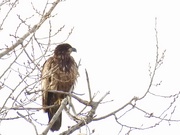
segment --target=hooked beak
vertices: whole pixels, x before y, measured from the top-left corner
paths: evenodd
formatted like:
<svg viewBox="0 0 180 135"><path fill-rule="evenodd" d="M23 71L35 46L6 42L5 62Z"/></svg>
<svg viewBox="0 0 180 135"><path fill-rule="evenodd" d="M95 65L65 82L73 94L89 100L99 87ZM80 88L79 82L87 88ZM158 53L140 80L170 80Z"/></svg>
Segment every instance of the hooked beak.
<svg viewBox="0 0 180 135"><path fill-rule="evenodd" d="M71 51L73 52L77 52L76 48L73 48L72 46Z"/></svg>

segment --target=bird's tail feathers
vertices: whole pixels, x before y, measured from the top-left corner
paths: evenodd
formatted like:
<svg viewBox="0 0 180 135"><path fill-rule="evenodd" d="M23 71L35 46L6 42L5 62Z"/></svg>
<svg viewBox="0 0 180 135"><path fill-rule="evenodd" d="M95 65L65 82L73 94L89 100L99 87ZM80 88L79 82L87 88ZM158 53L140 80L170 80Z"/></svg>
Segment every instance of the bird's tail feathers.
<svg viewBox="0 0 180 135"><path fill-rule="evenodd" d="M51 131L55 132L53 131L58 131L60 129L61 125L62 118L62 114L61 112L58 119L57 117L57 119L53 125L52 124ZM50 111L48 111L49 122L50 122L53 116L54 116L56 112L55 110L55 113L53 113Z"/></svg>

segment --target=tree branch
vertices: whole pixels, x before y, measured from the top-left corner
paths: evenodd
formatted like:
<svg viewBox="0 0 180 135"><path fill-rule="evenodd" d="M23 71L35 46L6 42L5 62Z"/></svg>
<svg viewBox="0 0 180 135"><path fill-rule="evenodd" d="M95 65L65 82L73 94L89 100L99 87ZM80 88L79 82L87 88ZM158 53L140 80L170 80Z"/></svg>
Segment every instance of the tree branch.
<svg viewBox="0 0 180 135"><path fill-rule="evenodd" d="M50 8L48 12L46 12L44 16L40 19L40 21L36 24L25 34L17 40L17 42L10 47L8 48L4 51L0 53L0 58L1 58L13 50L19 45L22 44L25 39L33 33L35 33L39 28L49 17L54 9L60 1L61 0L56 0L56 1L52 3L52 7Z"/></svg>
<svg viewBox="0 0 180 135"><path fill-rule="evenodd" d="M67 98L66 98L62 100L61 105L55 114L52 118L45 130L42 132L43 133L39 135L46 135L52 126L58 118L60 114L64 108L67 103Z"/></svg>

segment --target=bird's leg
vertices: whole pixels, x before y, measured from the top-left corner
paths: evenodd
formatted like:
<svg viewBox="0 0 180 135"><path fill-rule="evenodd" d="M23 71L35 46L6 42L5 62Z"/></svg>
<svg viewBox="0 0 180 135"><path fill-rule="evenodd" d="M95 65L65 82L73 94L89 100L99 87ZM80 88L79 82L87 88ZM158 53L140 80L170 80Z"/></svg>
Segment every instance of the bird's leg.
<svg viewBox="0 0 180 135"><path fill-rule="evenodd" d="M62 99L58 98L60 99L56 100L57 101L53 104L56 105L61 105Z"/></svg>
<svg viewBox="0 0 180 135"><path fill-rule="evenodd" d="M58 105L62 105L61 104L62 99L59 98L57 102Z"/></svg>

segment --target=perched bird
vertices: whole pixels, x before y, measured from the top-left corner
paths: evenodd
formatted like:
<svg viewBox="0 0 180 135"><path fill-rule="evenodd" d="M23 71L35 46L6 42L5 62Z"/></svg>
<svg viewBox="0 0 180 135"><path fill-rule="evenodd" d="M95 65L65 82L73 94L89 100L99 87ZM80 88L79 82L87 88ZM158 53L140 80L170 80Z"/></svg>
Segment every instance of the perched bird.
<svg viewBox="0 0 180 135"><path fill-rule="evenodd" d="M70 45L66 43L64 43L59 45L55 48L54 55L47 60L44 64L42 70L42 82L41 82L43 94L42 95L42 101L43 107L52 106L50 105L55 105L54 107L46 109L43 110L48 113L49 121L50 123L50 121L60 106L61 104L62 99L66 97L66 95L64 94L48 92L48 91L53 90L68 92L73 88L75 83L78 76L78 68L76 63L74 59L70 54L72 53L70 52L76 52L76 49L74 48ZM59 117L55 122L51 128L51 131L56 131L60 129L62 121L62 112Z"/></svg>

